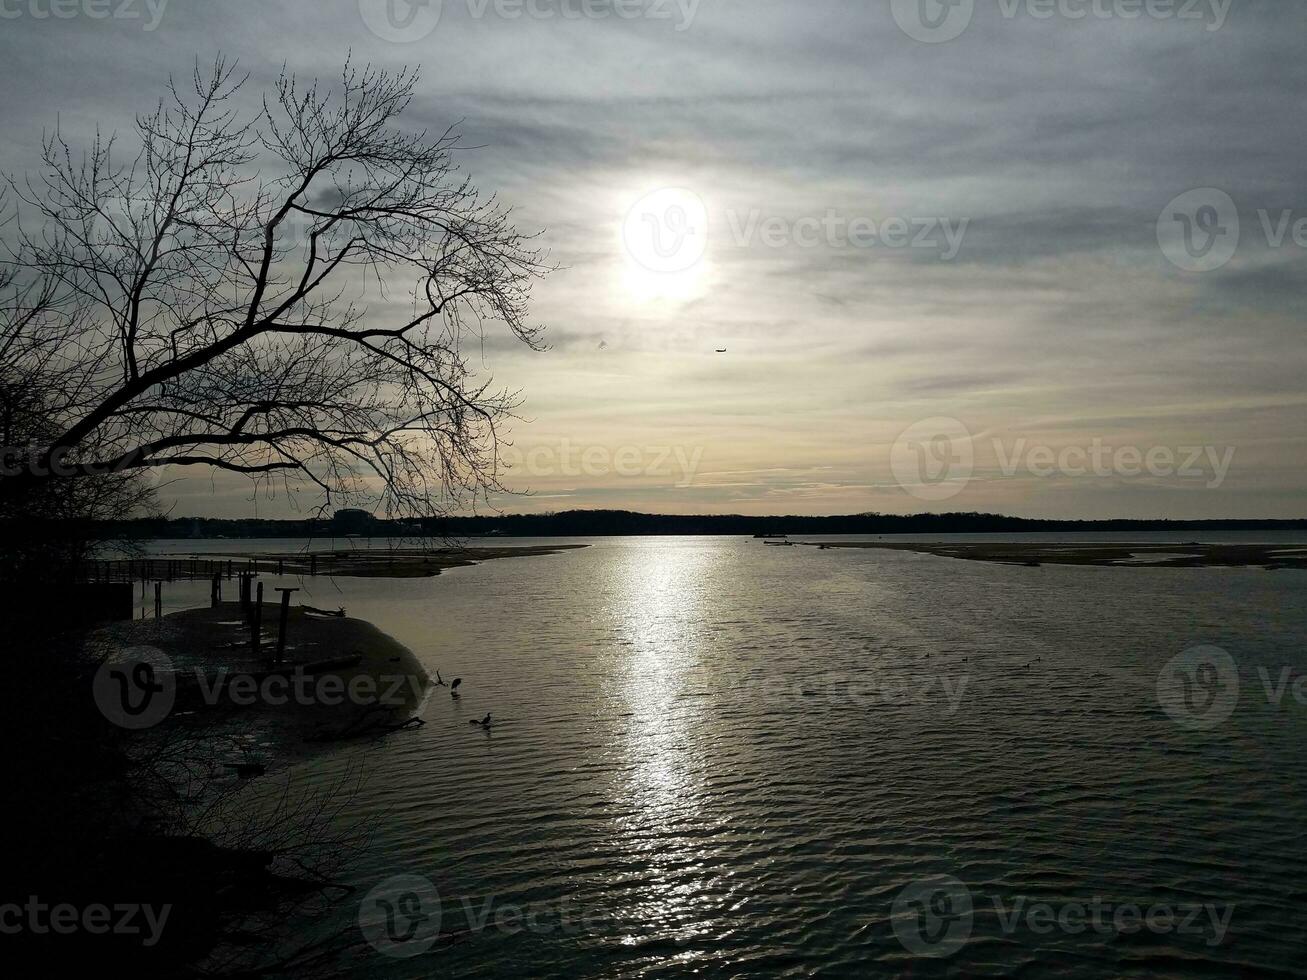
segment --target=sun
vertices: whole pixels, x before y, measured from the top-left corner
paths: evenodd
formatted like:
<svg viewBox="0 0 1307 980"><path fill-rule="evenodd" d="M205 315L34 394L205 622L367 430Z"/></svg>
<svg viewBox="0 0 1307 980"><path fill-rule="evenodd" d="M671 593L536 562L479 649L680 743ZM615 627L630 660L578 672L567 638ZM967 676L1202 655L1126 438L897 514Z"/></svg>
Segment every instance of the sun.
<svg viewBox="0 0 1307 980"><path fill-rule="evenodd" d="M700 196L684 187L664 187L643 194L627 211L620 230L622 286L629 297L641 302L663 299L683 301L698 297L704 292L708 259L709 222L707 208Z"/></svg>

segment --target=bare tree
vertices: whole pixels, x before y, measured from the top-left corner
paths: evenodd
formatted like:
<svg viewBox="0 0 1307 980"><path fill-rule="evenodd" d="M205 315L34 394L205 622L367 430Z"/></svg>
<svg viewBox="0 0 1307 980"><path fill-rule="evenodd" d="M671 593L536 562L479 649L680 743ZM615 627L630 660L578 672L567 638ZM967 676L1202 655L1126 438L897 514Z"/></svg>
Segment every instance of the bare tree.
<svg viewBox="0 0 1307 980"><path fill-rule="evenodd" d="M58 296L55 282L38 277L21 280L13 267L0 266L0 475L0 517L6 545L0 553L0 579L12 582L77 574L79 560L91 550L105 523L132 516L154 506L153 487L144 470L126 470L80 479L50 480L19 479L33 455L52 443L60 432L47 407L66 389L72 373L62 354L74 326L55 312ZM0 189L0 212L5 197Z"/></svg>
<svg viewBox="0 0 1307 980"><path fill-rule="evenodd" d="M540 329L526 321L530 287L551 268L531 237L515 231L508 208L480 194L460 172L458 134L406 132L396 122L411 101L417 74L345 67L338 87L303 86L284 72L258 111L242 112L238 95L247 79L221 57L207 72L196 69L189 91L170 83L170 96L135 124L139 148L122 164L115 137L99 138L81 154L57 131L45 140L41 172L9 181L20 214L3 261L10 301L0 314L0 379L19 393L39 392L40 434L25 445L19 483L195 464L313 487L318 503L367 502L396 517L439 513L498 488L498 433L518 401L473 375L461 351L467 340L495 322L533 349L542 349Z"/></svg>

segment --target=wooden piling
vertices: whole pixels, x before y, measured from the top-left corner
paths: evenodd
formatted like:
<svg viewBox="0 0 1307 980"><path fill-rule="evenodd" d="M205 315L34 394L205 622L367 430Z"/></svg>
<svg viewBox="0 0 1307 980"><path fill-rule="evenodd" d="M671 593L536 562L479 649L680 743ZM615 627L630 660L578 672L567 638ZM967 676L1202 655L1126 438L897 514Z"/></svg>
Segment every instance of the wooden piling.
<svg viewBox="0 0 1307 980"><path fill-rule="evenodd" d="M264 585L260 580L257 584L256 596L251 615L252 635L252 656L257 659L261 653L261 626Z"/></svg>
<svg viewBox="0 0 1307 980"><path fill-rule="evenodd" d="M290 602L290 595L300 590L296 588L288 588L280 587L275 590L282 594L278 639L274 663L280 663L284 658Z"/></svg>

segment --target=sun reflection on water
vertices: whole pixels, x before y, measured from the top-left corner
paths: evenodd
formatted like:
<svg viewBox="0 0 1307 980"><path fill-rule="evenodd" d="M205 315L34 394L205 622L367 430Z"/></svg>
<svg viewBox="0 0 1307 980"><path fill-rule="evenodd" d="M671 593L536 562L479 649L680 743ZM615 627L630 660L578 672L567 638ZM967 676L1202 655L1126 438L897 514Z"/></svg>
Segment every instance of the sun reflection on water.
<svg viewBox="0 0 1307 980"><path fill-rule="evenodd" d="M713 718L696 698L686 696L700 683L705 661L705 607L718 574L719 557L706 550L654 546L637 550L623 568L614 599L614 620L622 625L624 662L616 672L615 705L627 721L617 764L617 830L629 848L642 854L647 864L637 891L629 896L628 921L685 939L713 926L712 908L719 900L708 892L713 877L703 871L704 855L697 844L719 830L703 803L706 776L705 747L712 738ZM633 932L622 941L632 945L649 938Z"/></svg>

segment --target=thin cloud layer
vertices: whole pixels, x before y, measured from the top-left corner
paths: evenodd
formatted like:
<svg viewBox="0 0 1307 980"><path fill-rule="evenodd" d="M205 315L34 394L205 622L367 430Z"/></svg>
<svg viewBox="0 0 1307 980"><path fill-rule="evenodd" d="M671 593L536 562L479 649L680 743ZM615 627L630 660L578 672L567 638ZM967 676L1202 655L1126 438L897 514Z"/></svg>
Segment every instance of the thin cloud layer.
<svg viewBox="0 0 1307 980"><path fill-rule="evenodd" d="M979 4L959 37L939 44L913 38L897 2L722 0L660 4L451 0L421 8L384 0L174 0L130 5L141 17L49 16L46 0L10 0L0 21L0 76L7 96L0 166L18 172L35 167L43 128L89 138L97 126L124 129L163 92L166 79L223 50L252 74L251 96L282 69L331 78L347 56L386 67L420 63L424 79L407 123L439 131L461 120L467 166L482 188L498 192L564 267L538 289L534 314L549 327L550 352L532 355L490 328L472 361L526 397L506 483L536 495L495 501L510 511L618 506L670 512L819 513L973 508L1037 516L1301 517L1307 471L1302 302L1307 233L1307 167L1302 120L1307 6L1272 0L1173 6L1201 16L1128 16L1136 4L1063 0L1050 8L1007 0ZM702 258L672 273L648 269L622 230L645 195L667 187L703 205ZM961 423L971 461L946 499L919 494L893 465L905 429L941 417ZM235 516L252 512L248 485L187 474L171 487L178 513ZM1208 447L1229 469L1115 465L1082 471L1073 461L1096 446L1163 454ZM1194 254L1170 254L1158 237L1182 193L1207 187L1225 191L1237 211L1193 211ZM1236 239L1238 245L1220 267L1196 272L1183 267ZM653 214L656 251L679 233L666 209ZM292 513L281 490L256 504L265 517ZM922 445L922 475L953 460ZM1055 472L1033 462L1031 449L1048 448ZM403 29L422 36L403 44L383 37Z"/></svg>

